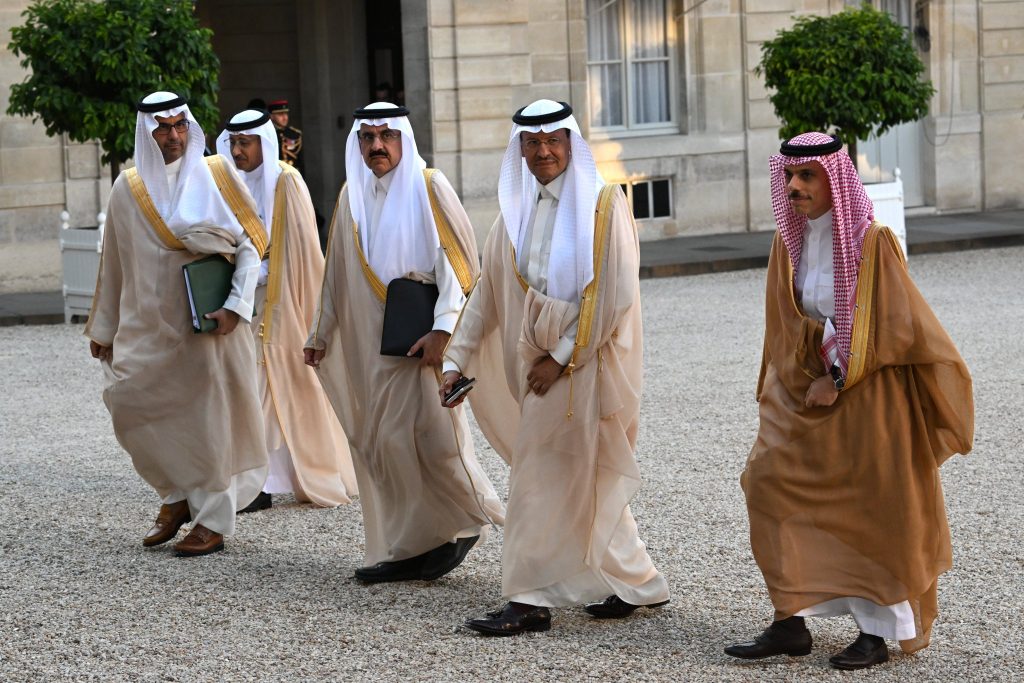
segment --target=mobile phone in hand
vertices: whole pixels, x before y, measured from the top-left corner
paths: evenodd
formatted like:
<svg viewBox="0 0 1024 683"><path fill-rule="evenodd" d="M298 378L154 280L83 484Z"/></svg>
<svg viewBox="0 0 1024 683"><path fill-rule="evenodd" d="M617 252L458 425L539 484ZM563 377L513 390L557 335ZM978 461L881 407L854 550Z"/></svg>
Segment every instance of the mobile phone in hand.
<svg viewBox="0 0 1024 683"><path fill-rule="evenodd" d="M469 378L462 375L454 384L449 392L445 394L443 401L445 406L449 406L470 391L473 386L476 382L476 378Z"/></svg>

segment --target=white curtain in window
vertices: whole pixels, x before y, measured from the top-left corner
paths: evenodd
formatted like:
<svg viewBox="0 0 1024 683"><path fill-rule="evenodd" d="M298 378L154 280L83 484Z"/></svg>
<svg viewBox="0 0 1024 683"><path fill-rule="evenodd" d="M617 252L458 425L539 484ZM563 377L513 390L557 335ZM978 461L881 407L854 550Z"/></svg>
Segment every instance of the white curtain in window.
<svg viewBox="0 0 1024 683"><path fill-rule="evenodd" d="M590 99L591 125L597 127L620 126L624 124L623 105L624 80L622 46L622 0L587 0L586 8L588 40L588 74L590 86Z"/></svg>
<svg viewBox="0 0 1024 683"><path fill-rule="evenodd" d="M907 28L912 28L912 13L911 0L882 0L880 9L890 14L896 23Z"/></svg>
<svg viewBox="0 0 1024 683"><path fill-rule="evenodd" d="M633 0L630 4L631 48L630 101L633 124L646 124L670 121L668 36L666 0Z"/></svg>

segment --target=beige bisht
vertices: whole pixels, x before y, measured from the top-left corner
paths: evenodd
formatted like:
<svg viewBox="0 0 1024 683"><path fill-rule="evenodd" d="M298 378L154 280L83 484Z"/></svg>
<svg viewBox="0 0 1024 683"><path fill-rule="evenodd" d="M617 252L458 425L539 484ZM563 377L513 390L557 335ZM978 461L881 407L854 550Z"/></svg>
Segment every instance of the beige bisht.
<svg viewBox="0 0 1024 683"><path fill-rule="evenodd" d="M113 361L102 363L108 382L103 394L118 441L131 456L135 469L163 498L177 491L225 492L241 481L247 490L235 490L239 503L258 495L260 482L237 476L267 466L264 430L254 371L255 359L252 339L243 322L229 335L194 334L181 266L206 255L220 253L232 258L237 244L231 233L217 226L197 225L178 235L172 233L158 213L135 168L120 174L110 193L97 286L85 334L100 345L113 346ZM221 156L207 158L215 178L257 250L265 249L267 240L249 192Z"/></svg>
<svg viewBox="0 0 1024 683"><path fill-rule="evenodd" d="M937 578L951 566L951 544L938 467L954 453L969 453L973 437L973 395L970 375L956 348L910 278L899 247L890 231L876 223L866 233L858 275L849 371L846 385L832 406L805 408L804 397L812 380L821 375L822 323L802 314L794 294L792 261L781 238L776 234L768 269L764 355L757 393L760 404L760 429L741 479L747 502L753 553L765 579L778 620L837 597L862 597L882 606L909 602L915 616L916 638L899 642L906 653L927 647L937 608Z"/></svg>
<svg viewBox="0 0 1024 683"><path fill-rule="evenodd" d="M597 202L593 282L584 290L583 306L547 296L528 286L517 270L515 252L500 214L485 244L483 276L464 311L445 355L479 383L469 395L474 414L491 444L512 468L503 553L503 597L536 604L566 606L615 594L629 603L642 605L668 600L667 586L650 560L627 505L642 484L635 459L642 381L642 325L638 275L639 244L628 203L616 185L604 187ZM542 397L531 392L525 377L535 361L549 354L576 318L579 322L573 358L565 374Z"/></svg>
<svg viewBox="0 0 1024 683"><path fill-rule="evenodd" d="M419 366L420 359L380 355L386 285L373 272L363 254L357 227L352 220L347 186L341 190L332 222L325 272L317 314L306 347L326 351L318 375L348 437L363 509L366 565L410 558L455 540L461 532L504 522L504 508L476 459L465 413L442 408L437 397L439 382L436 370ZM427 168L428 187L440 241L465 293L469 291L480 274L472 228L453 189L441 173Z"/></svg>
<svg viewBox="0 0 1024 683"><path fill-rule="evenodd" d="M303 345L314 318L318 289L323 278L324 261L317 239L315 218L308 190L297 170L277 160L282 170L277 182L272 220L269 272L264 304L253 322L261 380L266 382L267 391L263 393L263 413L268 424L278 423L283 440L290 453L298 485L294 493L297 500L329 507L351 502L351 497L358 492L347 439L313 369L303 363Z"/></svg>

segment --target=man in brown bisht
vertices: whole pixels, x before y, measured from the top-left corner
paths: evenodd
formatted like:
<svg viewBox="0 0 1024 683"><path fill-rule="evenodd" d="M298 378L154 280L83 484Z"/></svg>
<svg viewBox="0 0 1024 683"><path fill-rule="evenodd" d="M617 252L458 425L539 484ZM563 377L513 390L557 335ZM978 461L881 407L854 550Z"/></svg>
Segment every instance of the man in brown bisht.
<svg viewBox="0 0 1024 683"><path fill-rule="evenodd" d="M476 460L465 413L445 411L436 401L441 354L479 272L473 229L457 196L441 172L427 168L417 151L407 109L380 101L356 111L346 148L346 185L342 188L332 223L320 303L305 350L306 362L319 369L319 377L349 438L364 517L366 565L356 570L355 578L368 583L409 580L433 580L457 568L472 547L483 540L490 525L503 523L504 510L491 484ZM400 279L437 284L432 327L400 357L380 353L388 285Z"/></svg>
<svg viewBox="0 0 1024 683"><path fill-rule="evenodd" d="M217 140L218 154L231 157L255 200L269 240L269 251L260 266L252 330L256 344L258 385L263 407L270 470L262 492L242 513L270 508L273 494L293 493L298 501L331 507L350 502L357 489L347 440L314 371L303 363L303 346L314 315L317 295L323 275L323 256L319 247L313 206L304 180L293 167L277 159L278 137L267 111L248 109L233 116Z"/></svg>
<svg viewBox="0 0 1024 683"><path fill-rule="evenodd" d="M204 135L182 96L159 91L140 100L135 139L135 167L122 172L113 186L108 205L100 270L92 309L85 331L93 356L101 360L108 382L103 394L118 441L131 456L136 470L159 494L163 503L155 524L142 543L152 547L173 539L186 521L194 522L189 534L174 547L179 555L203 555L223 549L225 535L233 534L236 510L248 504L258 493L267 475L267 452L254 368L255 359L251 335L237 326L251 318L261 255L266 248L266 235L249 192L227 159L218 155L203 159ZM212 333L195 334L181 266L212 254L222 254L235 264L230 293L222 308L205 316L218 322Z"/></svg>
<svg viewBox="0 0 1024 683"><path fill-rule="evenodd" d="M928 646L937 607L937 578L952 566L950 538L938 469L952 454L970 452L973 436L972 380L957 350L909 276L902 251L890 230L873 221L873 209L853 164L837 137L807 132L783 144L781 154L771 157L772 204L778 228L768 266L764 352L758 387L760 429L741 479L748 507L752 548L775 608L774 622L755 640L726 647L726 654L745 659L809 654L812 642L804 617L851 614L861 631L854 642L829 660L834 668L850 670L888 661L886 639L898 641L908 654Z"/></svg>
<svg viewBox="0 0 1024 683"><path fill-rule="evenodd" d="M489 637L550 629L550 608L596 601L584 607L595 618L624 618L642 607L654 608L669 602L668 584L650 559L628 505L642 483L635 456L643 372L638 233L625 197L617 185L605 185L568 104L543 99L516 112L499 180L500 213L485 245L483 274L446 351L441 401L464 373L480 383L469 395L474 414L491 444L511 467L508 511L502 559L504 608L465 623L467 627Z"/></svg>

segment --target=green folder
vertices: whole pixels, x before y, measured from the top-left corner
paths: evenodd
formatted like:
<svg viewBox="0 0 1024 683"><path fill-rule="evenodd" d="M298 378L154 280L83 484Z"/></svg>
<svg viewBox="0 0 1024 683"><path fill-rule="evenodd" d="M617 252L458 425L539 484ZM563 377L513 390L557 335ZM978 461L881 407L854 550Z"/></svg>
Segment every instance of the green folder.
<svg viewBox="0 0 1024 683"><path fill-rule="evenodd" d="M218 253L192 262L182 266L193 326L195 333L209 332L217 328L217 321L206 319L203 315L219 310L230 295L235 266Z"/></svg>

